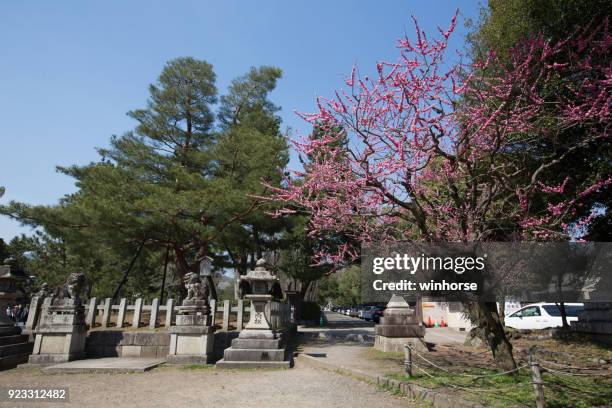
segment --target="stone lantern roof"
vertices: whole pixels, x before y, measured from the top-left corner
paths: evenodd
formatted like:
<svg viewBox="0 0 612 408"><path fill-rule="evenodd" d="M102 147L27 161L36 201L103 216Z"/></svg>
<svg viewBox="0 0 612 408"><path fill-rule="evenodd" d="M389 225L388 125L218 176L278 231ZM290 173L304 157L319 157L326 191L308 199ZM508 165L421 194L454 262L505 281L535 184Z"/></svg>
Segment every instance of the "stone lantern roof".
<svg viewBox="0 0 612 408"><path fill-rule="evenodd" d="M14 260L11 258L9 258L4 261L3 265L0 265L0 278L7 279L28 279L28 276L24 270L18 267L14 264Z"/></svg>
<svg viewBox="0 0 612 408"><path fill-rule="evenodd" d="M274 282L279 281L279 278L266 268L266 261L262 258L257 261L256 266L253 270L251 270L245 275L240 278L241 280L252 281L261 281Z"/></svg>

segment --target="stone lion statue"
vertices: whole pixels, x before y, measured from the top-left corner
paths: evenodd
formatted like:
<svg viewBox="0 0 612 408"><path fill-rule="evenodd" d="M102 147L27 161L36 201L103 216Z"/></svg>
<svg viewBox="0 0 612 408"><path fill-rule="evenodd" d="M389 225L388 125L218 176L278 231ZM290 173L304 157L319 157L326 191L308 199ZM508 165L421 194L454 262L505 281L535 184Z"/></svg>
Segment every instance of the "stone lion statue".
<svg viewBox="0 0 612 408"><path fill-rule="evenodd" d="M65 284L60 287L56 291L56 296L59 298L80 300L85 288L86 284L86 280L84 274L80 272L74 272L69 275L67 279Z"/></svg>
<svg viewBox="0 0 612 408"><path fill-rule="evenodd" d="M35 295L36 297L43 298L49 296L50 292L49 286L47 282L43 282L45 283L42 283L40 289Z"/></svg>
<svg viewBox="0 0 612 408"><path fill-rule="evenodd" d="M187 290L186 300L206 300L209 295L209 290L207 285L202 282L200 276L193 272L189 272L184 276L183 281Z"/></svg>

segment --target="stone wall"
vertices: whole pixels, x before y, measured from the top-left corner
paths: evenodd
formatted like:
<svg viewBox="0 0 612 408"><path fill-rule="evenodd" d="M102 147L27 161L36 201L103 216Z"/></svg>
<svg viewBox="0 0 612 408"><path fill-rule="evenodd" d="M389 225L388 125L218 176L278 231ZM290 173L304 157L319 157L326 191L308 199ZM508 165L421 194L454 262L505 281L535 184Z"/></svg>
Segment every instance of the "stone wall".
<svg viewBox="0 0 612 408"><path fill-rule="evenodd" d="M123 331L101 330L99 331L90 331L87 338L86 347L86 354L88 358L112 357L137 357L166 358L169 351L170 337L170 333L166 332L149 332L141 331L133 332ZM224 349L229 347L232 339L236 338L240 332L235 331L233 332L216 332L214 342L214 355L219 359L223 354Z"/></svg>
<svg viewBox="0 0 612 408"><path fill-rule="evenodd" d="M105 357L151 357L164 358L168 355L170 340L170 334L166 332L147 332L141 331L135 332L106 330L104 331L90 331L86 344L86 353L88 358Z"/></svg>

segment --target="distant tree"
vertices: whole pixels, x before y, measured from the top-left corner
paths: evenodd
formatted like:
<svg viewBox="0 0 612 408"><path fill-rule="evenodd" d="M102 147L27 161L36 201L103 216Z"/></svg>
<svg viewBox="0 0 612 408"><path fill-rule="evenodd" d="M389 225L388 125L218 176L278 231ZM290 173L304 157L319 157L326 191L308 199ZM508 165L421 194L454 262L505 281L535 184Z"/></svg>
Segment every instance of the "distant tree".
<svg viewBox="0 0 612 408"><path fill-rule="evenodd" d="M318 282L325 274L330 272L331 268L326 265L314 265L312 260L320 244L317 240L308 236L306 226L308 219L302 216L294 216L288 219L291 223L290 227L283 233L281 242L282 248L279 252L278 261L276 266L285 278L291 281L295 288L300 288L299 293L302 300L312 300L317 296L318 288Z"/></svg>
<svg viewBox="0 0 612 408"><path fill-rule="evenodd" d="M318 287L317 296L317 300L319 304L324 305L330 302L337 305L357 305L362 303L361 294L361 286L360 282L361 272L359 265L354 265L347 268L342 269L322 278Z"/></svg>

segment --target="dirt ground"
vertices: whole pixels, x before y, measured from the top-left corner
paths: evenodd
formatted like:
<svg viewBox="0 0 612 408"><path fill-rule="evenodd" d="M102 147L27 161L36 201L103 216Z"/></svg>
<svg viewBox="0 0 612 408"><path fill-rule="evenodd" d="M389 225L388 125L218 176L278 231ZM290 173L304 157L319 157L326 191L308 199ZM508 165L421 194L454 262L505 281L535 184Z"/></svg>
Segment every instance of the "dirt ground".
<svg viewBox="0 0 612 408"><path fill-rule="evenodd" d="M190 369L164 366L145 373L123 374L44 374L34 369L17 369L0 372L0 387L68 387L70 403L0 403L0 407L60 407L176 407L266 407L270 408L303 407L375 407L390 408L418 406L405 399L395 396L352 378L297 364L295 368L287 370L218 370L213 367L209 368Z"/></svg>

